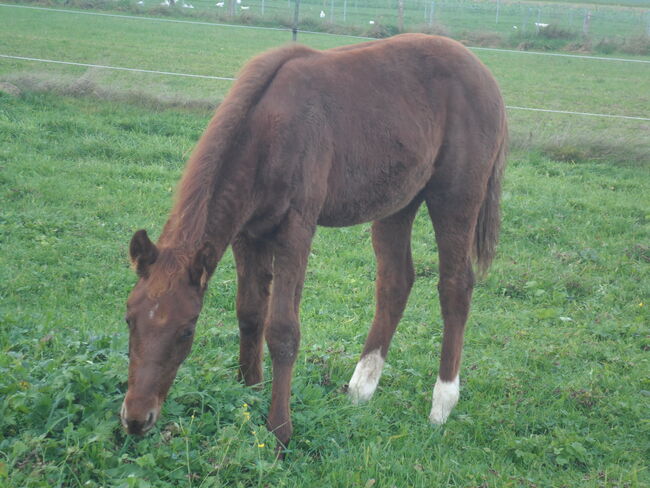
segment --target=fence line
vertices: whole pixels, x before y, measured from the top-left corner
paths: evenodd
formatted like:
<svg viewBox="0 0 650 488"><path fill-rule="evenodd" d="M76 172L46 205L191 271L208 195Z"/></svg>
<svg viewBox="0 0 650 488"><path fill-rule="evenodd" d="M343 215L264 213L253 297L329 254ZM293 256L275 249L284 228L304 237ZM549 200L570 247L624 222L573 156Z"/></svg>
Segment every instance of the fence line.
<svg viewBox="0 0 650 488"><path fill-rule="evenodd" d="M102 65L55 60L0 54L0 58L21 60L35 62L97 68L123 71L175 76L217 80L230 81L235 81L237 78L194 74L153 70ZM586 116L611 118L633 120L650 121L650 118L635 116L608 114L604 114L581 112L536 108L513 106L506 106L508 109L551 113Z"/></svg>
<svg viewBox="0 0 650 488"><path fill-rule="evenodd" d="M633 120L650 121L650 118L634 116L621 115L607 114L603 114L582 112L568 111L547 109L512 106L506 106L506 108L513 110L519 110L541 112L562 114L575 115L598 117L625 119Z"/></svg>
<svg viewBox="0 0 650 488"><path fill-rule="evenodd" d="M291 33L291 28L280 28L209 22L139 16L93 12L63 9L18 5L4 4L0 3L0 7L17 8L74 14L126 19L185 24L191 24L207 26L249 29L277 31ZM470 50L536 55L574 58L590 60L607 61L626 62L650 64L650 60L646 60L626 58L619 58L596 56L575 55L569 54L513 50L496 48L476 47L468 46ZM297 31L302 34L332 36L346 38L369 40L375 40L377 38L312 31L299 30Z"/></svg>
<svg viewBox="0 0 650 488"><path fill-rule="evenodd" d="M626 58L603 57L595 56L576 55L572 54L530 51L512 50L496 48L478 47L470 47L468 49L480 51L490 51L507 53L526 54L560 57L576 58L593 60L614 61L650 64L650 60L646 60Z"/></svg>
<svg viewBox="0 0 650 488"><path fill-rule="evenodd" d="M0 58L14 59L19 60L57 64L86 67L114 70L155 74L175 76L197 78L211 79L215 80L234 81L236 78L194 74L173 72L135 68L121 67L102 65L55 60L0 54Z"/></svg>

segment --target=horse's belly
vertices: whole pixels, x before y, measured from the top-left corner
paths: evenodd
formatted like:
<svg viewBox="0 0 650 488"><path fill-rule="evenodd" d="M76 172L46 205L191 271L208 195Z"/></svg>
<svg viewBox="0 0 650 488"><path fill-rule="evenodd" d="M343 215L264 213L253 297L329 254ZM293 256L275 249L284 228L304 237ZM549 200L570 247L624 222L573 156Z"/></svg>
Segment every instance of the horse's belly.
<svg viewBox="0 0 650 488"><path fill-rule="evenodd" d="M319 225L335 227L349 226L380 219L390 216L408 205L422 190L432 176L433 164L417 163L398 163L384 164L381 168L370 166L346 165L344 170L333 169L329 179L327 197L320 213L318 221Z"/></svg>

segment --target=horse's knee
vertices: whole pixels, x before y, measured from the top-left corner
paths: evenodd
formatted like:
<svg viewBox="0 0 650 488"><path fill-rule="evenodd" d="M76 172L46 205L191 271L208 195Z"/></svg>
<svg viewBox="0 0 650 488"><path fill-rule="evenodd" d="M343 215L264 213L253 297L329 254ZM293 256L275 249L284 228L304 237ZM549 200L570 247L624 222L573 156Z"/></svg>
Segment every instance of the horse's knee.
<svg viewBox="0 0 650 488"><path fill-rule="evenodd" d="M474 289L475 280L474 273L470 265L468 266L465 271L453 274L441 274L438 284L438 289L441 294L447 291L458 292L470 292Z"/></svg>
<svg viewBox="0 0 650 488"><path fill-rule="evenodd" d="M265 333L268 346L273 362L293 364L296 358L300 341L300 332L298 324L289 322L272 323L267 326Z"/></svg>
<svg viewBox="0 0 650 488"><path fill-rule="evenodd" d="M263 330L263 326L264 318L258 310L238 309L237 313L239 325L240 334L247 337L256 336Z"/></svg>

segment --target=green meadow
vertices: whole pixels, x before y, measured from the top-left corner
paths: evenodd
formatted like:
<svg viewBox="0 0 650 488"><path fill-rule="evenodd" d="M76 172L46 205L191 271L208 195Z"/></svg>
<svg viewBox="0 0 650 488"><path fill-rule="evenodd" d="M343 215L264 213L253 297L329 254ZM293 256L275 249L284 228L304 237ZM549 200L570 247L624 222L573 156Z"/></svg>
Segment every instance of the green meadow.
<svg viewBox="0 0 650 488"><path fill-rule="evenodd" d="M467 331L459 403L444 427L429 426L427 417L437 371L441 336L436 245L426 211L417 216L412 243L417 279L376 394L369 404L354 408L344 394L374 313L374 262L368 225L341 229L319 229L313 246L302 305L302 344L294 377L292 403L295 434L285 462L274 460L273 439L263 426L270 399L270 367L265 365L267 384L259 392L236 382L238 335L234 306L236 278L231 254L226 255L212 279L191 355L182 366L156 428L141 440L124 435L117 416L126 388L128 334L123 319L126 296L136 281L127 258L127 244L135 229L146 228L156 237L165 222L184 163L230 82L54 65L0 59L0 80L21 88L21 96L0 96L0 487L263 487L267 486L312 487L650 487L650 361L650 122L509 110L512 149L503 193L503 225L498 255L489 275L477 284ZM230 77L254 54L287 41L288 32L257 31L0 9L0 50L5 54L97 64ZM476 50L497 77L508 105L650 118L650 65ZM301 40L317 49L350 43L350 38L304 35Z"/></svg>
<svg viewBox="0 0 650 488"><path fill-rule="evenodd" d="M514 47L534 44L536 49L551 49L566 45L571 50L595 49L599 51L618 50L648 54L650 21L647 0L588 0L581 2L566 0L549 1L523 0L403 0L401 14L396 0L301 0L299 8L299 28L304 31L320 31L376 37L384 37L395 34L402 30L449 34L455 38L481 42L486 45L500 44ZM212 0L132 0L28 0L17 3L69 9L100 10L107 12L215 21L239 24L290 27L294 21L295 2L291 0L244 0L216 2ZM536 23L551 25L550 31L542 33Z"/></svg>

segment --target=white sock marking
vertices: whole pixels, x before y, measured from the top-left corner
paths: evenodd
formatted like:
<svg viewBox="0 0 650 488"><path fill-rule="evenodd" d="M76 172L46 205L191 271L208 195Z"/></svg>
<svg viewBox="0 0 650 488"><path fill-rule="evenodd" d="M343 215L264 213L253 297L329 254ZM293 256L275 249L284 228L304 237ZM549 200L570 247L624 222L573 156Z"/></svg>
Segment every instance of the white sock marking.
<svg viewBox="0 0 650 488"><path fill-rule="evenodd" d="M440 425L446 422L449 415L453 408L457 404L459 397L459 376L457 375L455 379L450 382L442 381L439 376L433 389L432 402L432 408L429 417L431 423Z"/></svg>
<svg viewBox="0 0 650 488"><path fill-rule="evenodd" d="M381 355L379 348L362 357L356 366L352 377L349 384L348 393L354 405L370 400L376 389L384 366L384 360Z"/></svg>

